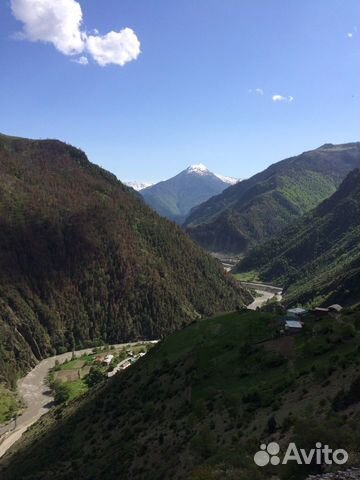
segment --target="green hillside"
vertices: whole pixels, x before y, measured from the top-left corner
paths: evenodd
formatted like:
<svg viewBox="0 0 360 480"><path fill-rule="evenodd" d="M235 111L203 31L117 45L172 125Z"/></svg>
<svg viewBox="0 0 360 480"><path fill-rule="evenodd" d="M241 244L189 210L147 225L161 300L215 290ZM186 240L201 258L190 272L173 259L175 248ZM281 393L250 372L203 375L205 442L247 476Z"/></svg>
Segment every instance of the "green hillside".
<svg viewBox="0 0 360 480"><path fill-rule="evenodd" d="M227 189L221 194L212 198L192 211L184 223L189 235L202 246L213 252L242 253L278 233L290 223L312 209L335 192L341 182L350 171L360 166L360 142L341 145L328 144L316 149L274 164L264 171Z"/></svg>
<svg viewBox="0 0 360 480"><path fill-rule="evenodd" d="M250 312L236 313L194 323L164 340L135 365L99 387L88 396L54 410L39 421L1 462L1 480L86 480L158 480L162 479L191 480L263 480L275 477L284 480L303 480L307 473L319 471L318 466L272 466L262 469L254 465L253 456L261 444L275 439L284 449L290 441L296 441L299 448L313 448L316 441L327 443L333 448L345 448L351 455L350 465L357 462L355 454L359 449L360 425L360 315L360 311L344 313L338 317L306 318L304 333L297 336L279 336L280 324L277 316L269 313Z"/></svg>
<svg viewBox="0 0 360 480"><path fill-rule="evenodd" d="M359 168L348 175L335 194L320 204L315 210L296 221L279 235L262 245L252 250L238 265L233 271L243 274L256 271L259 279L286 287L285 301L289 303L304 303L311 302L317 304L338 302L348 304L360 302L360 171Z"/></svg>
<svg viewBox="0 0 360 480"><path fill-rule="evenodd" d="M45 356L102 343L114 343L141 338L158 338L170 333L199 316L227 310L250 300L249 294L240 289L224 274L220 264L201 251L179 228L152 212L135 192L122 184L111 174L89 162L84 153L75 148L55 140L35 141L0 135L0 383L14 384L17 376Z"/></svg>

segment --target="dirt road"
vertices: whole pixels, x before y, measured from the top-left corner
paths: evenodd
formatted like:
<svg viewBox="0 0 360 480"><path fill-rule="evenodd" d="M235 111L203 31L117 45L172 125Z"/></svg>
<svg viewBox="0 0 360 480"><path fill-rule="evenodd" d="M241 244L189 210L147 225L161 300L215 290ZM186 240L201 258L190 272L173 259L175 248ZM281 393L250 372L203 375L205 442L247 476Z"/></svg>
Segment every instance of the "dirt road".
<svg viewBox="0 0 360 480"><path fill-rule="evenodd" d="M18 381L18 393L25 403L26 407L22 415L18 417L16 428L13 422L0 428L0 458L4 455L7 450L18 440L25 431L53 406L53 397L51 392L46 384L46 380L50 369L54 367L57 359L61 364L67 359L72 359L72 352L63 354L48 358L42 361L22 379ZM91 353L93 348L76 351L74 355L79 356L86 353ZM136 345L138 343L130 343L114 345L117 348ZM143 343L156 343L154 342L140 342Z"/></svg>
<svg viewBox="0 0 360 480"><path fill-rule="evenodd" d="M261 290L255 290L258 296L255 299L251 304L247 306L247 309L251 310L255 310L259 307L263 306L267 301L277 296L278 299L281 300L281 294L280 296L273 293L268 292Z"/></svg>
<svg viewBox="0 0 360 480"><path fill-rule="evenodd" d="M271 285L261 284L260 283L242 282L242 284L248 288L255 290L258 296L254 300L251 304L246 307L250 310L255 310L265 304L269 300L275 297L280 303L282 296L282 289L278 287L275 287Z"/></svg>

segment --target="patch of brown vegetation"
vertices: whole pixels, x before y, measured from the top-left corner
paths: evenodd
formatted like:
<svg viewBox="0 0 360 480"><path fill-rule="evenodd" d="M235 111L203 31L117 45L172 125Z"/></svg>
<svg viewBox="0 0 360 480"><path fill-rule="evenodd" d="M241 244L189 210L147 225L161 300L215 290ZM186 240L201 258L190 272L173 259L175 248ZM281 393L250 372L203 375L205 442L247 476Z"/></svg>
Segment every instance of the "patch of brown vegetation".
<svg viewBox="0 0 360 480"><path fill-rule="evenodd" d="M293 354L294 350L294 336L283 336L263 343L265 350L274 352L279 353L285 357L289 357Z"/></svg>

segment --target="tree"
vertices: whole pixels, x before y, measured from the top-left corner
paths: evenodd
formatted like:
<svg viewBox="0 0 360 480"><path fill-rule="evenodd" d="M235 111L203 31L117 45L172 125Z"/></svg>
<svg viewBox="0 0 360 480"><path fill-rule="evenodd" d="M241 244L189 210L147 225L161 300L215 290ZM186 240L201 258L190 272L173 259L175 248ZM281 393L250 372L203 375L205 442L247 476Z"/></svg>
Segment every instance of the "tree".
<svg viewBox="0 0 360 480"><path fill-rule="evenodd" d="M277 426L277 424L274 416L272 416L268 419L267 426L267 431L270 435L271 434L275 433Z"/></svg>
<svg viewBox="0 0 360 480"><path fill-rule="evenodd" d="M105 377L104 373L103 372L100 367L96 366L91 367L91 368L89 373L85 379L85 381L88 386L88 387L92 387L100 383Z"/></svg>
<svg viewBox="0 0 360 480"><path fill-rule="evenodd" d="M54 400L56 404L60 404L64 403L68 401L70 397L69 391L66 386L65 384L60 383L56 383L54 386L55 391Z"/></svg>

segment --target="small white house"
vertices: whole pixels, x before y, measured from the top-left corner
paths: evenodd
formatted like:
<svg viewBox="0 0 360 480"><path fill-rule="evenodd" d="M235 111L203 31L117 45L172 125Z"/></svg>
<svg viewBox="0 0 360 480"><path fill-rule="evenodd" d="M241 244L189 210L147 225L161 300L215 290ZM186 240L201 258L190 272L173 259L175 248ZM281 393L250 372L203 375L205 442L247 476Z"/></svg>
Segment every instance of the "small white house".
<svg viewBox="0 0 360 480"><path fill-rule="evenodd" d="M334 304L328 307L329 311L331 311L339 313L343 310L341 309L343 309L341 305L337 304Z"/></svg>
<svg viewBox="0 0 360 480"><path fill-rule="evenodd" d="M106 355L103 361L103 365L104 364L108 366L110 365L114 357L113 355L109 354L107 355Z"/></svg>
<svg viewBox="0 0 360 480"><path fill-rule="evenodd" d="M309 312L305 309L300 307L295 307L297 308L288 309L287 312L288 315L297 317L301 317L307 314Z"/></svg>
<svg viewBox="0 0 360 480"><path fill-rule="evenodd" d="M299 321L295 320L286 320L285 325L285 331L290 334L291 333L295 334L301 332L303 328L303 323Z"/></svg>
<svg viewBox="0 0 360 480"><path fill-rule="evenodd" d="M124 370L129 367L131 366L131 362L128 360L126 360L126 361L122 363L120 368L123 370Z"/></svg>

